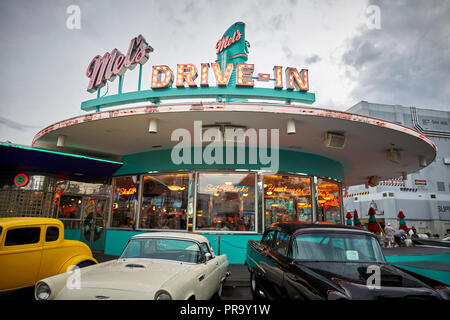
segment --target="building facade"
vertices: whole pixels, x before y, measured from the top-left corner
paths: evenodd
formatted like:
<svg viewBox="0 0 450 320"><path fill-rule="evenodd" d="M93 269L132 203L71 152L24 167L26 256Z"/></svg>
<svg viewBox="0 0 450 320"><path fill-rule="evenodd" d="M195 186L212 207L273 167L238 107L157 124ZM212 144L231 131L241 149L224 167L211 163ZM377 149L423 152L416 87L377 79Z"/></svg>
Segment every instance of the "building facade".
<svg viewBox="0 0 450 320"><path fill-rule="evenodd" d="M352 212L356 209L364 223L368 218L367 214L370 206L376 209L378 221L383 224L389 223L398 228L398 220L397 215L401 209L405 215L408 227L415 226L419 233L427 233L443 235L450 227L450 112L395 105L375 104L366 101L362 101L347 110L349 112L394 122L416 130L433 140L438 150L435 160L425 168L411 174L393 176L389 179L382 179L376 187L368 187L364 185L352 186L347 189L344 198L344 207L346 211ZM399 155L401 160L401 149Z"/></svg>

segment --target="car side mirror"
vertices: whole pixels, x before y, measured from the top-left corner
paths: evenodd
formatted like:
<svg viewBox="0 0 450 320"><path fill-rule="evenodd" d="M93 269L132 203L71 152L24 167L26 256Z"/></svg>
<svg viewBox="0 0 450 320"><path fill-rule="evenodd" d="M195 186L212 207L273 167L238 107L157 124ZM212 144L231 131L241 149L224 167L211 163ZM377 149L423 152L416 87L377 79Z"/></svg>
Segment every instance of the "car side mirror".
<svg viewBox="0 0 450 320"><path fill-rule="evenodd" d="M212 257L211 253L205 253L205 262L209 261Z"/></svg>

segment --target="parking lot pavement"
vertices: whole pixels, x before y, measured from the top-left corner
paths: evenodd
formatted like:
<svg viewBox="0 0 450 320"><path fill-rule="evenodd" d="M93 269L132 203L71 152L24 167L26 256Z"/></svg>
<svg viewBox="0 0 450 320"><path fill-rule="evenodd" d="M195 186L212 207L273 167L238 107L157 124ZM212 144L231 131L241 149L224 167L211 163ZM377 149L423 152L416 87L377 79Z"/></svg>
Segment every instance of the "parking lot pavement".
<svg viewBox="0 0 450 320"><path fill-rule="evenodd" d="M247 286L235 287L236 288L224 286L221 299L219 300L252 300L252 296L251 294L250 287Z"/></svg>

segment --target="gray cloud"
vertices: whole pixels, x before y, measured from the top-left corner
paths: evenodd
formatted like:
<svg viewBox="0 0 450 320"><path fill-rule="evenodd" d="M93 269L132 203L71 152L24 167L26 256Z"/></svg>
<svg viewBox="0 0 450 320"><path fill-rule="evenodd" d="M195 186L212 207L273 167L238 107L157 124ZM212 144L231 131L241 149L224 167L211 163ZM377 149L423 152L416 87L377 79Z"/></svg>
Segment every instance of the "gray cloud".
<svg viewBox="0 0 450 320"><path fill-rule="evenodd" d="M357 84L351 95L357 100L367 100L381 103L411 105L441 109L450 109L450 79L449 75L450 65L450 1L423 1L419 0L397 1L385 1L374 1L370 4L379 5L381 16L381 29L370 29L365 26L361 27L360 34L348 41L348 47L342 57L343 64L351 70Z"/></svg>
<svg viewBox="0 0 450 320"><path fill-rule="evenodd" d="M321 58L318 54L314 54L310 56L309 55L306 59L305 57L305 63L309 65L312 64L319 62L321 59Z"/></svg>
<svg viewBox="0 0 450 320"><path fill-rule="evenodd" d="M35 129L39 128L38 126L30 125L19 123L15 121L10 120L4 117L0 116L0 125L3 125L9 128L16 130L22 130Z"/></svg>

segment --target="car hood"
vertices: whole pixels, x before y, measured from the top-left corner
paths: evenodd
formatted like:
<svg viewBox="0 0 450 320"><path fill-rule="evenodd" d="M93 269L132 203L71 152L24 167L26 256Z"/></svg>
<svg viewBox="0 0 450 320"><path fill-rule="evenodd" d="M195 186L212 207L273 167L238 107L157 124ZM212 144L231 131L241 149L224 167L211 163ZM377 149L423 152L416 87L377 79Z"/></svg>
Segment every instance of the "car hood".
<svg viewBox="0 0 450 320"><path fill-rule="evenodd" d="M407 298L440 299L440 295L432 288L421 281L402 271L389 264L376 263L318 262L302 262L296 261L294 263L297 269L313 282L321 284L316 287L327 288L321 293L329 298L362 299ZM377 268L379 268L380 282L376 284L374 276Z"/></svg>
<svg viewBox="0 0 450 320"><path fill-rule="evenodd" d="M63 287L56 298L59 299L110 299L124 299L123 294L126 294L127 298L134 299L153 299L156 292L176 277L177 282L184 278L189 279L189 273L194 272L197 266L194 264L184 263L175 261L151 259L120 259L103 263L80 269L80 281L76 283L69 289L67 285Z"/></svg>

